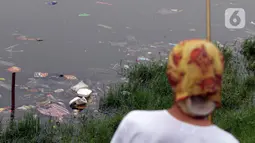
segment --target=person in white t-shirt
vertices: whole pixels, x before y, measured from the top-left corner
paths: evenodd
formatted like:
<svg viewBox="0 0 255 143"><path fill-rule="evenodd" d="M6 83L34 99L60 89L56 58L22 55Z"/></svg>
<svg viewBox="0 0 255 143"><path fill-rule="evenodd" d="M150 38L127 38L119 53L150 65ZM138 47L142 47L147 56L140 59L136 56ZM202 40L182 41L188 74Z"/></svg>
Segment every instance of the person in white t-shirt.
<svg viewBox="0 0 255 143"><path fill-rule="evenodd" d="M213 124L209 118L215 109L221 107L221 86L222 76L224 69L224 59L222 54L214 44L206 40L187 40L181 42L173 48L169 55L167 67L167 77L175 96L175 102L169 110L151 110L153 111L140 110L132 111L125 116L119 125L110 143L240 143L234 136Z"/></svg>

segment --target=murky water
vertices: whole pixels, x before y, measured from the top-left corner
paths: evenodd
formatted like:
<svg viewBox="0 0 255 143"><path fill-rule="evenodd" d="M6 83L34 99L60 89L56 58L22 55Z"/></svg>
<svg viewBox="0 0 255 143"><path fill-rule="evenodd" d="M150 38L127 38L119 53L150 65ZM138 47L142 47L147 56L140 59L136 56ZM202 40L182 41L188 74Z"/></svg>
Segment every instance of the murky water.
<svg viewBox="0 0 255 143"><path fill-rule="evenodd" d="M95 90L99 84L106 83L114 80L117 74L112 68L123 59L134 60L140 56L158 59L159 54L164 56L171 47L168 43L176 43L180 40L194 38L201 38L205 37L205 1L193 0L138 0L113 0L103 1L109 4L100 3L94 0L58 0L58 4L53 6L45 4L46 1L40 0L11 0L6 1L0 1L0 41L1 45L0 52L0 78L6 78L0 83L10 84L11 74L5 70L10 66L15 65L21 68L22 72L17 74L17 84L24 85L28 82L28 78L32 78L35 72L61 73L76 75L80 80L87 79L91 82ZM249 0L216 0L211 3L212 9L212 39L224 42L231 41L239 36L243 38L255 33L255 25L250 22L255 21L254 10L255 1ZM240 7L245 9L246 13L246 26L244 29L233 31L226 29L224 23L224 15L225 9L231 7ZM4 87L0 87L0 107L10 106L10 91ZM20 105L34 103L34 98L31 100L24 98L25 93L19 91L16 104ZM44 41L38 41L32 38L40 38ZM69 88L62 85L57 88ZM37 92L31 96L39 96ZM83 17L78 15L83 13Z"/></svg>

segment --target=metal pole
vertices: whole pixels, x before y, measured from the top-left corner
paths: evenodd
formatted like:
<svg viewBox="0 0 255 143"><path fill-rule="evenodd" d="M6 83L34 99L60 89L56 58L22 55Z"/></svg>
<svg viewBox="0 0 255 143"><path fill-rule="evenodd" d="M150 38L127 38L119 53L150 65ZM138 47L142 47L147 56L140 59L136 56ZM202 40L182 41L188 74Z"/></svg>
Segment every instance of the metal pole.
<svg viewBox="0 0 255 143"><path fill-rule="evenodd" d="M210 0L206 0L206 28L207 40L211 41L211 12L210 7L211 9L210 4Z"/></svg>
<svg viewBox="0 0 255 143"><path fill-rule="evenodd" d="M211 41L211 13L210 0L206 0L206 32L207 40L210 41ZM211 122L213 121L212 118L212 114L208 117Z"/></svg>
<svg viewBox="0 0 255 143"><path fill-rule="evenodd" d="M13 120L14 119L15 105L15 85L16 77L16 73L14 73L16 72L12 73L12 84L11 99L11 119Z"/></svg>

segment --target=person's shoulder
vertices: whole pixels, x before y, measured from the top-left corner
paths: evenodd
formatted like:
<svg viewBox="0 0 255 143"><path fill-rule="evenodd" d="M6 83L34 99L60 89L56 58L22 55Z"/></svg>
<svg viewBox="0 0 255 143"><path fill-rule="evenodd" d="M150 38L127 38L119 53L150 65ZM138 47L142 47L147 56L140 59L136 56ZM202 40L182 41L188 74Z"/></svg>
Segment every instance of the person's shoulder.
<svg viewBox="0 0 255 143"><path fill-rule="evenodd" d="M240 143L236 137L235 137L230 133L218 127L217 126L217 130L214 134L218 137L221 142L219 143Z"/></svg>
<svg viewBox="0 0 255 143"><path fill-rule="evenodd" d="M144 121L146 120L147 121L155 119L153 118L155 117L159 117L157 116L163 113L163 110L132 110L134 111L130 111L124 118L124 120L130 122L140 124L146 123Z"/></svg>

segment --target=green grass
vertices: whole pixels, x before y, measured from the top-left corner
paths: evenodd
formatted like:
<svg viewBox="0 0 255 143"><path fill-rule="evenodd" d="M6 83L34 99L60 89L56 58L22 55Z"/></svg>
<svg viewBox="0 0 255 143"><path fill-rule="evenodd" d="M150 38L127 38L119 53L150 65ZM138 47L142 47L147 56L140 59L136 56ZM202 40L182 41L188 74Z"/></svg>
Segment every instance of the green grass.
<svg viewBox="0 0 255 143"><path fill-rule="evenodd" d="M36 119L29 115L25 116L24 119L13 123L8 126L6 130L2 130L0 137L0 143L14 142L25 143L31 142L54 143L61 142L65 143L74 142L99 143L109 143L111 138L119 123L125 114L132 110L143 109L148 110L153 109L162 109L169 108L173 102L173 94L169 85L165 73L167 64L158 62L145 65L135 65L125 74L129 81L128 83L119 84L112 87L111 88L108 94L100 103L100 114L97 116L91 113L87 113L80 119L80 123L71 122L67 124L55 125L54 122L41 123L40 119ZM255 78L253 74L240 76L240 68L232 61L236 58L230 47L221 49L223 51L226 61L226 65L223 83L222 98L223 107L215 112L213 119L215 124L232 133L239 139L241 143L254 143L255 139L255 115L254 96ZM247 42L243 45L247 46Z"/></svg>

